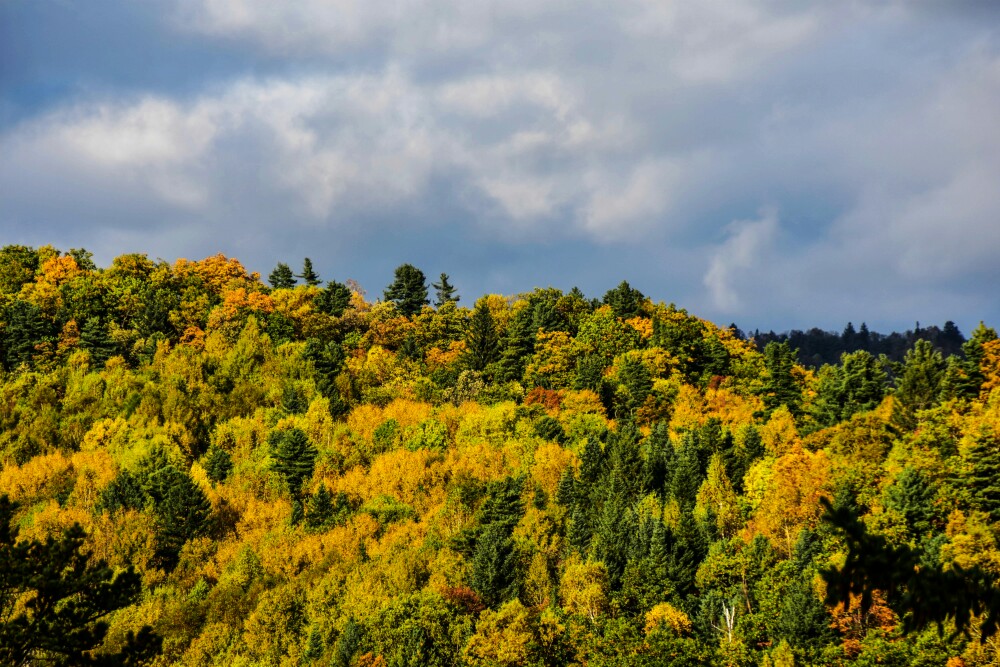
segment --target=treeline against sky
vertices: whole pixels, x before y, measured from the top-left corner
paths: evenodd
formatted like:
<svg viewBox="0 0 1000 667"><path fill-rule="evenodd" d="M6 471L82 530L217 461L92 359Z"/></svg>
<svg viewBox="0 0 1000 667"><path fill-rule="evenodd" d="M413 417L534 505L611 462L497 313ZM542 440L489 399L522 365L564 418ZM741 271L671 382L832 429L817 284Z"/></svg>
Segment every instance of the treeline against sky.
<svg viewBox="0 0 1000 667"><path fill-rule="evenodd" d="M808 353L833 363L804 363L798 345L820 337L751 340L620 284L598 299L550 288L510 297L458 295L446 274L432 281L413 265L400 266L377 297L351 281L323 280L307 260L299 271L280 263L265 281L224 255L170 263L127 254L98 269L86 251L7 246L0 256L0 663L385 666L406 665L990 665L1000 660L994 613L1000 604L1000 339L984 324L964 338L954 327L921 329L894 339L850 330Z"/></svg>

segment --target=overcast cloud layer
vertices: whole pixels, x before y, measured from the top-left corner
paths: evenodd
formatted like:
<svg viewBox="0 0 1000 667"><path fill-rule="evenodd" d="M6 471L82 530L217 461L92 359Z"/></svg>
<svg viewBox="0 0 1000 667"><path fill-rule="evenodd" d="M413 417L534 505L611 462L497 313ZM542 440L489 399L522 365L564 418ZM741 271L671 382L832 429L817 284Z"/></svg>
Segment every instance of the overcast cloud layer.
<svg viewBox="0 0 1000 667"><path fill-rule="evenodd" d="M997 2L848 2L506 0L365 2L361 0L150 0L146 2L10 0L0 4L0 234L2 243L88 247L102 264L126 250L170 259L226 252L265 274L280 260L296 266L308 254L324 278L355 278L377 296L399 263L413 262L431 276L447 271L464 294L513 293L539 286L579 287L597 297L624 278L657 300L671 301L723 324L734 320L745 328L839 328L849 319L882 330L955 320L966 333L981 319L1000 325L1000 13Z"/></svg>

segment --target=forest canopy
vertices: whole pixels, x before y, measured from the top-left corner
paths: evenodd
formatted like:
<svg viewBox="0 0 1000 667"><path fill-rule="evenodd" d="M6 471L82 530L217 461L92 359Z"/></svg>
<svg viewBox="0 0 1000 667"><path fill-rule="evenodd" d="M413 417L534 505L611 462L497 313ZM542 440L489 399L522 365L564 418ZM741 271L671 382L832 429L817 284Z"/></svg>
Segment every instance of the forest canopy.
<svg viewBox="0 0 1000 667"><path fill-rule="evenodd" d="M73 660L186 665L990 665L1000 660L995 614L1000 548L1000 339L983 323L965 338L952 323L883 336L849 326L841 335L746 334L650 299L624 281L598 299L549 287L514 296L459 294L446 273L432 284L418 267L402 264L375 301L354 281L323 280L307 258L299 272L280 262L266 281L225 255L170 263L130 253L99 269L87 251L6 246L0 254L0 559L19 553L53 554L108 590L92 602L62 567L62 609L91 609L53 627L74 627ZM0 598L3 624L34 622L31 588L13 582L10 568ZM63 660L52 643L21 644L17 665Z"/></svg>

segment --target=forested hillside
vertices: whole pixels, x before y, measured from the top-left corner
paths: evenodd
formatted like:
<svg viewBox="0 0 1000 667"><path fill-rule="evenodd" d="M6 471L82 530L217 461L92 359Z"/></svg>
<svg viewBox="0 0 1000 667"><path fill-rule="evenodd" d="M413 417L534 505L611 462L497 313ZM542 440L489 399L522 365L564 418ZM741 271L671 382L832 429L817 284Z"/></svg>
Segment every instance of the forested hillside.
<svg viewBox="0 0 1000 667"><path fill-rule="evenodd" d="M87 656L108 664L408 666L469 665L988 665L1000 663L1000 637L984 614L997 606L1000 545L1000 339L983 324L947 357L928 340L917 340L899 363L860 348L814 370L801 365L788 342L756 344L673 306L654 303L624 282L596 300L550 288L512 297L458 295L445 274L434 282L410 264L399 267L382 294L366 294L358 284L323 280L308 261L298 273L282 263L265 281L228 257L170 263L124 254L100 270L85 251L7 246L0 256L0 599L0 664L78 664Z"/></svg>

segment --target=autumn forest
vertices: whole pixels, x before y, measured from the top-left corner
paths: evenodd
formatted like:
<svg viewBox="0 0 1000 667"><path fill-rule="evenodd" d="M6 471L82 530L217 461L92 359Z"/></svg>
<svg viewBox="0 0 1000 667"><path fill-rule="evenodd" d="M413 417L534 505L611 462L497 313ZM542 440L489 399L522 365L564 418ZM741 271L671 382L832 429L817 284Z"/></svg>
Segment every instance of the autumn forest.
<svg viewBox="0 0 1000 667"><path fill-rule="evenodd" d="M747 334L650 299L624 281L599 298L549 287L514 296L458 294L447 274L436 278L404 263L377 293L318 275L310 261L280 264L265 278L224 256L169 262L127 253L101 269L85 250L6 246L0 260L0 665L366 666L943 665L1000 665L1000 339L985 323L964 335L951 323L887 337L851 328L849 336Z"/></svg>

